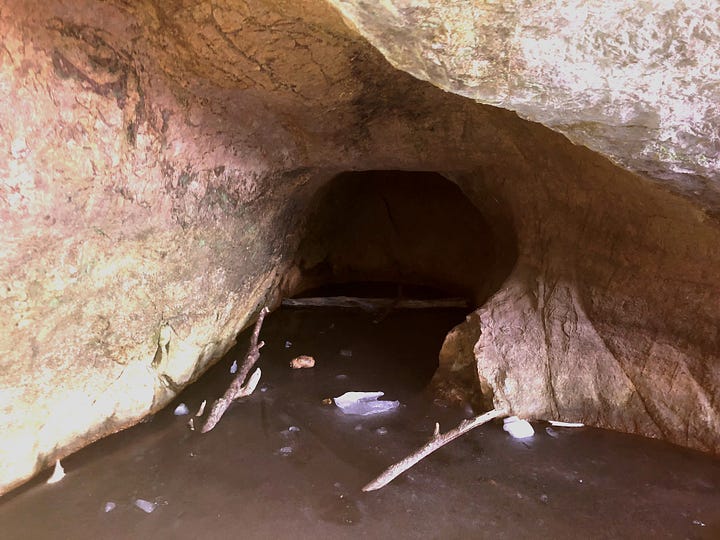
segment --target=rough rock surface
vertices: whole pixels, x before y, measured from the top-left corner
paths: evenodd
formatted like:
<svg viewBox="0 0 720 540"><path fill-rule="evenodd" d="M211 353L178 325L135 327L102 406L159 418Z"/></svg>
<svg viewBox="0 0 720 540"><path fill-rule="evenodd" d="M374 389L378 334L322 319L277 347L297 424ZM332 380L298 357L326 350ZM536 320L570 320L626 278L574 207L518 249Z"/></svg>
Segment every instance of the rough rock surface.
<svg viewBox="0 0 720 540"><path fill-rule="evenodd" d="M720 225L699 205L614 165L602 157L508 111L474 103L395 70L324 1L185 2L60 0L45 2L11 0L0 6L0 227L0 431L0 494L89 441L134 423L168 403L176 393L230 347L238 330L248 324L259 308L298 288L307 277L297 255L309 209L320 188L342 171L371 170L436 171L456 183L484 216L494 243L517 255L517 264L497 293L454 332L473 345L486 395L518 414L576 420L657 437L720 453ZM654 167L674 175L674 169L658 158ZM488 283L489 275L478 275L478 291Z"/></svg>
<svg viewBox="0 0 720 540"><path fill-rule="evenodd" d="M393 65L439 87L482 102L516 111L521 117L541 123L633 170L670 183L681 193L700 196L707 207L720 214L720 46L720 20L714 0L693 0L684 2L575 0L528 2L471 0L462 2L389 0L382 2L364 2L353 0L329 0Z"/></svg>

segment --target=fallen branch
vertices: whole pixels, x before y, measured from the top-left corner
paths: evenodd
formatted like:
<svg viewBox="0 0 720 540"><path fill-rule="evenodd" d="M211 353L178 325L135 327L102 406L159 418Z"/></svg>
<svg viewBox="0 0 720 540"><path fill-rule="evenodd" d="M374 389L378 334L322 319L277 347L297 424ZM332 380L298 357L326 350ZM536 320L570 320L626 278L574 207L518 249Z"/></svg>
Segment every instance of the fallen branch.
<svg viewBox="0 0 720 540"><path fill-rule="evenodd" d="M251 339L249 348L244 361L233 381L223 396L214 403L201 431L205 433L213 429L232 402L239 397L244 397L250 395L254 390L259 380L261 373L259 369L255 371L247 384L243 384L248 374L259 358L260 354L259 350L265 344L261 340L258 344L259 333L263 323L265 316L270 310L266 307L261 310L255 325Z"/></svg>
<svg viewBox="0 0 720 540"><path fill-rule="evenodd" d="M468 308L468 301L463 298L421 299L375 298L370 298L339 296L331 297L314 297L290 299L282 299L282 306L287 307L334 307L362 309L368 311L374 311L384 309L417 309L440 308Z"/></svg>
<svg viewBox="0 0 720 540"><path fill-rule="evenodd" d="M448 443L467 432L493 419L506 414L503 410L493 410L470 419L465 419L455 428L441 435L439 432L439 423L436 423L434 434L426 444L402 460L390 466L374 480L362 488L363 492L373 491L382 488L398 476L413 466L422 459L443 446Z"/></svg>

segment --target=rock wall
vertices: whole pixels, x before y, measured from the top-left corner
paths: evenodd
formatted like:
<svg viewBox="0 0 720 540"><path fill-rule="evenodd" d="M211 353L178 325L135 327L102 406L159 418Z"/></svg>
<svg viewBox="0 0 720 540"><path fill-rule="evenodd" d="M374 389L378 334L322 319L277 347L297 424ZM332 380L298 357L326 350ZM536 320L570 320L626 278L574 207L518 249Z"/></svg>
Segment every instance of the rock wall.
<svg viewBox="0 0 720 540"><path fill-rule="evenodd" d="M507 110L477 104L395 70L323 0L227 2L9 1L0 6L0 226L0 412L0 494L56 460L97 438L131 425L160 408L231 346L238 331L250 322L257 310L300 286L296 254L315 193L341 171L370 170L437 171L457 184L485 217L496 243L517 245L518 263L498 292L454 333L471 343L485 391L499 404L536 417L560 416L653 436L720 453L718 422L719 370L720 227L705 205L684 199Z"/></svg>
<svg viewBox="0 0 720 540"><path fill-rule="evenodd" d="M394 66L445 89L481 102L517 111L521 117L539 122L606 156L629 169L659 180L679 192L693 197L717 215L720 211L720 115L716 105L720 99L720 41L720 22L715 1L709 0L678 2L591 1L487 2L481 0L422 2L391 0L377 4L352 0L329 0Z"/></svg>

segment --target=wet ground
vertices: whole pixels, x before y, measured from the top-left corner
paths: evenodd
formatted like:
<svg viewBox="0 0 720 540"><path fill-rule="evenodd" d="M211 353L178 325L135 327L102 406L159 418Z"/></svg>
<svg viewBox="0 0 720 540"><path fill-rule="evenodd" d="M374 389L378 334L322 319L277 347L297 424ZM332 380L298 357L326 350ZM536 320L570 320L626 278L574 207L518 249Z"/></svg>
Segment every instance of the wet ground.
<svg viewBox="0 0 720 540"><path fill-rule="evenodd" d="M512 440L497 423L480 427L433 454L379 492L363 493L360 488L388 466L427 441L437 420L445 432L469 413L437 406L422 391L432 374L444 334L464 317L457 311L393 312L377 325L372 314L334 310L285 309L268 316L260 336L266 343L259 362L264 374L257 392L233 405L213 431L205 435L187 428L188 416L175 416L172 409L183 401L194 413L204 398L210 402L223 393L230 381L229 365L245 356L248 333L242 335L237 348L166 409L147 422L99 442L62 461L68 475L57 485L43 484L48 474L0 499L0 539L101 538L248 539L435 538L439 539L606 538L720 538L720 460L656 441L591 428L546 430L548 424L536 423L534 439ZM403 404L399 410L376 417L346 416L321 400L352 390L381 390ZM318 361L313 369L291 370L287 363L299 353L313 355ZM157 506L148 514L133 504L139 497Z"/></svg>

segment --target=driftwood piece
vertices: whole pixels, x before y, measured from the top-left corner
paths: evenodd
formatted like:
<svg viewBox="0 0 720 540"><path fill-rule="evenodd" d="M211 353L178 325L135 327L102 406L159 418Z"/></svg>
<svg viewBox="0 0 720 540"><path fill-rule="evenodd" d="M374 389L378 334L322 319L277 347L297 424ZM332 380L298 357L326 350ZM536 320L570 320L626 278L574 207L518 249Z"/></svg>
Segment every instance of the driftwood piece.
<svg viewBox="0 0 720 540"><path fill-rule="evenodd" d="M261 374L259 369L255 371L247 384L243 384L248 374L259 358L260 354L260 348L265 344L262 341L258 342L259 333L263 323L265 316L270 310L266 306L261 310L256 322L251 339L249 348L243 363L225 394L213 404L212 408L200 432L205 433L213 429L232 402L235 399L249 395L253 392L259 380Z"/></svg>
<svg viewBox="0 0 720 540"><path fill-rule="evenodd" d="M503 410L493 410L470 419L463 420L457 427L443 434L439 434L439 424L436 423L434 434L426 444L402 460L390 466L374 480L369 483L362 488L363 492L373 491L382 488L398 476L413 466L422 459L451 441L471 430L493 419L506 414Z"/></svg>
<svg viewBox="0 0 720 540"><path fill-rule="evenodd" d="M282 306L287 307L331 307L354 308L369 311L375 311L385 309L417 309L440 308L468 308L468 301L463 298L417 299L377 298L369 298L342 296L334 296L330 297L314 297L290 299L283 299Z"/></svg>

